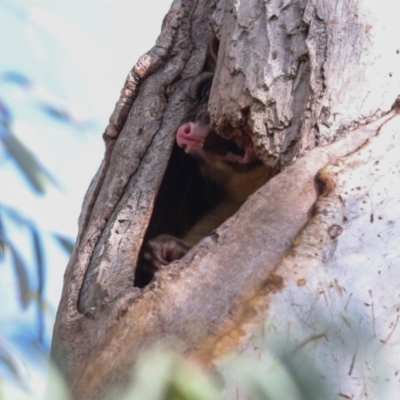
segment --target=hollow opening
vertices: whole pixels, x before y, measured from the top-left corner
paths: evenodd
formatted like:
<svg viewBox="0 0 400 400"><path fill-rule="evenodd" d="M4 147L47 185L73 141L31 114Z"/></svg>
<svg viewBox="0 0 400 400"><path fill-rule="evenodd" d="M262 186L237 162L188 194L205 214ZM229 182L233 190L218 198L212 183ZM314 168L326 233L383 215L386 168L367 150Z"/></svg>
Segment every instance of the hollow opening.
<svg viewBox="0 0 400 400"><path fill-rule="evenodd" d="M153 212L143 243L135 276L135 286L141 288L149 284L154 275L143 256L146 243L162 234L172 235L179 238L189 231L192 226L220 202L224 194L220 186L212 180L205 177L201 172L199 166L200 160L188 155L175 144L155 204Z"/></svg>

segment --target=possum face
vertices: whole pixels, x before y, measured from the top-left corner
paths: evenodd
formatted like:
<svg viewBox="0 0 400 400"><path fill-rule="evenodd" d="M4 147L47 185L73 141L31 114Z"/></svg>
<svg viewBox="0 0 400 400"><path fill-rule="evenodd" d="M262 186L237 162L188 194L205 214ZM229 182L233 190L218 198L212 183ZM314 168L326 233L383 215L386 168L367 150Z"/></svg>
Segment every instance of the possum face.
<svg viewBox="0 0 400 400"><path fill-rule="evenodd" d="M232 140L227 140L216 134L210 127L210 117L207 108L213 77L213 72L202 72L193 82L190 93L194 106L182 121L176 133L176 143L156 202L154 211L141 253L141 265L136 272L135 285L143 287L151 281L155 272L172 262L181 259L189 249L214 230L228 218L234 214L252 193L263 185L272 175L270 171L255 155L253 149L241 148Z"/></svg>
<svg viewBox="0 0 400 400"><path fill-rule="evenodd" d="M176 139L178 146L182 148L188 154L201 158L207 162L217 162L217 161L236 164L250 164L257 160L253 150L240 148L234 141L225 139L215 133L210 127L210 116L207 110L207 105L210 93L212 83L213 75L208 73L193 83L191 91L196 104L190 112L186 115L176 133Z"/></svg>

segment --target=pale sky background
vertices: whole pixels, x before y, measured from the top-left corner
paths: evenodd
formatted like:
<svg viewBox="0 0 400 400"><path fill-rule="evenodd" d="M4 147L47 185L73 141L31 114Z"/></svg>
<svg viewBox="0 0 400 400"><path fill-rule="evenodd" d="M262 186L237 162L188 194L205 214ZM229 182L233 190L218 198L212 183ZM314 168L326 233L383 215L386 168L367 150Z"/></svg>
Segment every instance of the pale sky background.
<svg viewBox="0 0 400 400"><path fill-rule="evenodd" d="M46 248L47 279L45 296L52 308L46 320L46 340L49 345L55 313L62 286L62 278L68 258L59 245L46 234L50 232L60 233L74 239L77 232L77 220L85 192L102 159L104 146L101 135L104 131L128 72L140 56L152 47L161 30L162 21L173 0L68 0L0 0L0 76L10 71L19 73L28 78L33 85L28 91L11 82L0 81L0 97L7 102L13 114L14 120L12 127L14 133L54 175L60 185L60 189L49 187L47 195L42 196L34 194L6 154L0 143L0 204L15 208L24 216L34 221L42 230ZM9 346L24 358L22 342L30 325L34 324L36 310L31 306L23 312L16 298L15 273L7 257L0 264L2 278L0 282L0 346ZM72 114L75 127L49 118L36 107L37 99L60 105ZM26 263L31 264L31 242L23 228L5 224L10 234L23 252ZM42 379L27 371L28 378L33 382Z"/></svg>

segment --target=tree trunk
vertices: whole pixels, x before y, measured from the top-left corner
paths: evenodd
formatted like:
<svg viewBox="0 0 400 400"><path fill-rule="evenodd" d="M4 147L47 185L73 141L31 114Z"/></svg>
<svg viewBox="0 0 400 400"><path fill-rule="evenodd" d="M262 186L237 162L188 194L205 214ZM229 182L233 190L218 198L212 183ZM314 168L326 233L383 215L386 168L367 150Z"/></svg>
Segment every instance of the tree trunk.
<svg viewBox="0 0 400 400"><path fill-rule="evenodd" d="M105 158L84 199L76 247L66 270L63 293L54 329L52 356L65 374L76 399L103 399L112 387L127 382L128 373L142 349L161 340L182 353L214 366L225 378L225 398L234 399L238 390L225 354L240 350L257 364L266 361L266 348L295 368L306 361L331 383L331 393L324 398L396 399L399 388L397 373L399 358L399 280L395 268L399 266L398 240L400 219L400 147L397 97L400 92L400 48L397 17L388 1L378 4L371 1L290 0L286 1L175 0L166 18L156 46L139 60L128 78L104 136L106 147ZM154 281L141 290L133 285L141 247L173 145L175 131L188 106L184 100L192 79L202 71L209 42L215 34L221 40L208 109L217 132L242 144L252 143L259 158L281 171L249 199L238 212L184 257L156 274Z"/></svg>

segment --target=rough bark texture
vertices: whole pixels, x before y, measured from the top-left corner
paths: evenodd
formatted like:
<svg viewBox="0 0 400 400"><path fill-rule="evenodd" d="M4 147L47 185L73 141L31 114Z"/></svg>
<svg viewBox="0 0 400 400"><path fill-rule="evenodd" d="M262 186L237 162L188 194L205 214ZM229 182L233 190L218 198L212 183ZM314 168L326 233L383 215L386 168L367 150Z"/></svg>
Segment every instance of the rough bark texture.
<svg viewBox="0 0 400 400"><path fill-rule="evenodd" d="M396 23L390 15L390 6L377 8L372 2L340 1L335 2L325 1L238 1L222 0L217 2L213 17L215 29L220 33L222 42L217 71L218 81L214 84L209 108L217 128L222 135L238 138L245 132L254 139L259 155L268 163L286 165L309 150L335 141L358 125L375 119L390 109L399 92L398 65L399 61Z"/></svg>
<svg viewBox="0 0 400 400"><path fill-rule="evenodd" d="M313 350L307 354L333 382L332 398L377 398L376 389L384 381L388 399L396 397L395 367L399 355L394 345L398 339L397 294L390 295L399 283L394 271L399 261L396 251L397 211L389 211L398 204L399 166L399 118L394 104L400 92L400 58L396 19L390 16L390 3L377 5L371 1L282 1L176 0L166 18L157 45L139 61L130 74L105 134L106 156L84 199L77 245L66 270L63 293L54 330L52 354L67 377L76 399L103 399L114 384L123 384L138 355L146 346L163 339L182 352L213 362L224 376L229 369L224 363L224 351L239 350L262 361L254 347L266 345L277 353L288 343ZM236 214L179 261L157 274L156 279L143 290L133 287L134 271L153 206L171 151L176 128L185 111L185 97L191 80L202 70L208 43L215 32L221 41L209 107L217 131L241 143L252 142L258 155L268 164L281 167L283 171L256 192ZM388 355L388 364L380 375L368 371L376 354ZM225 385L226 399L235 398L235 381Z"/></svg>
<svg viewBox="0 0 400 400"><path fill-rule="evenodd" d="M399 293L398 269L400 260L398 248L400 163L398 155L399 146L400 114L381 124L377 135L349 156L340 158L340 141L324 149L313 150L304 159L314 158L315 166L328 157L330 162L318 174L323 190L315 205L315 213L294 242L294 247L280 260L274 273L282 283L282 291L259 292L247 309L252 319L243 319L223 335L212 347L213 353L210 358L227 379L224 392L226 400L235 398L240 380L240 371L232 367L232 360L224 356L234 350L245 356L252 366L262 365L267 372L277 360L284 360L304 382L308 377L311 394L314 387L323 386L323 394L320 398L307 395L301 398L348 399L397 399L400 387L397 375L400 353L397 344L400 338L398 297ZM353 139L357 136L367 134L364 130L353 131ZM231 338L237 336L241 338L233 343ZM269 348L271 353L259 350Z"/></svg>

